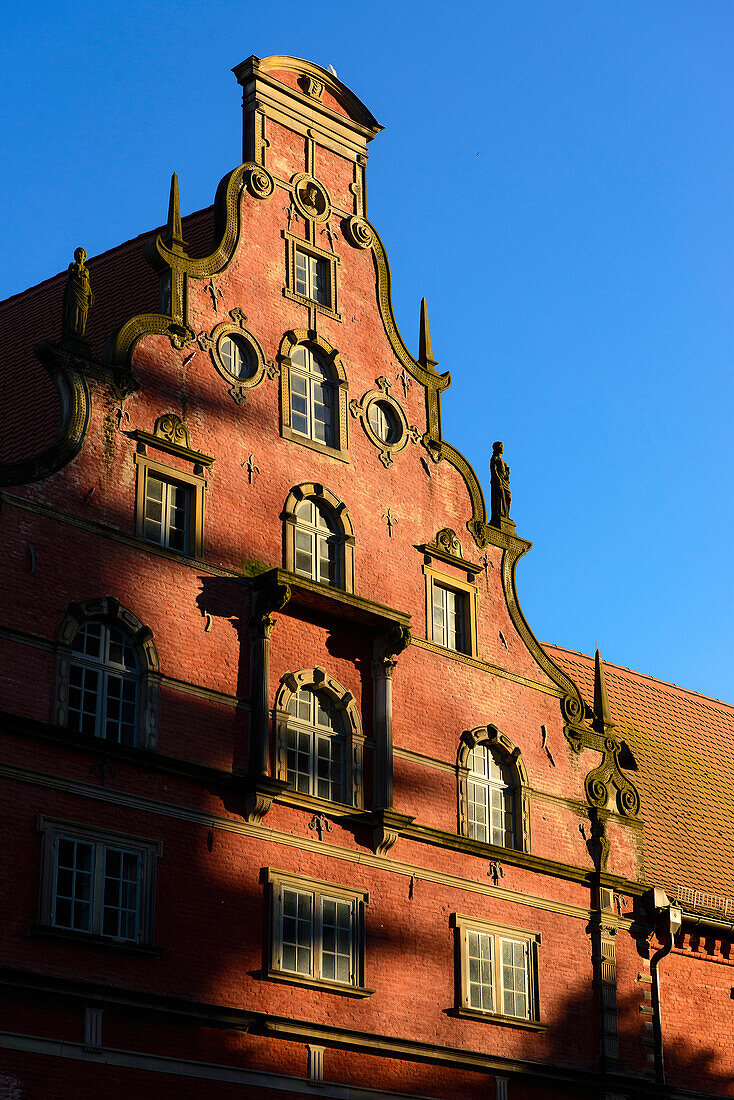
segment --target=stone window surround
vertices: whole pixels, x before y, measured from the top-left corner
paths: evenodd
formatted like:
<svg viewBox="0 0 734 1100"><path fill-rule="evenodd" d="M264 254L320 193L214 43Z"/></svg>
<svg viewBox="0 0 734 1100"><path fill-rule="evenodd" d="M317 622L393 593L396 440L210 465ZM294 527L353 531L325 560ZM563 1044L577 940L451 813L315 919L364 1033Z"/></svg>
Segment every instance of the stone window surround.
<svg viewBox="0 0 734 1100"><path fill-rule="evenodd" d="M300 329L287 332L281 341L278 357L280 365L281 397L281 437L345 462L349 462L347 403L348 385L346 373L339 352L321 336L312 330ZM291 402L290 381L291 353L298 344L304 344L319 355L332 373L334 392L334 414L335 446L331 447L295 432L291 426Z"/></svg>
<svg viewBox="0 0 734 1100"><path fill-rule="evenodd" d="M526 767L520 749L492 724L465 731L460 740L457 759L458 808L458 835L468 836L468 794L469 756L477 744L486 743L495 753L504 767L509 771L514 787L514 849L530 853L530 786Z"/></svg>
<svg viewBox="0 0 734 1100"><path fill-rule="evenodd" d="M293 487L289 493L283 509L284 567L286 571L295 574L295 550L297 519L296 514L299 504L307 499L327 508L341 533L341 558L339 570L341 583L336 587L350 593L354 593L354 561L355 539L353 526L345 504L330 490L318 483L305 483Z"/></svg>
<svg viewBox="0 0 734 1100"><path fill-rule="evenodd" d="M116 598L108 597L70 604L59 631L56 652L56 682L54 702L54 724L66 728L70 667L73 658L72 641L77 632L87 621L100 621L124 631L135 647L140 669L140 691L138 707L138 747L154 750L157 746L158 713L160 686L160 667L152 632L131 612L122 606Z"/></svg>
<svg viewBox="0 0 734 1100"><path fill-rule="evenodd" d="M208 483L206 477L183 472L138 452L133 456L137 471L136 484L136 537L148 543L144 536L145 510L148 475L152 473L165 481L183 487L189 493L190 511L188 548L184 552L187 556L201 558L203 553L204 493Z"/></svg>
<svg viewBox="0 0 734 1100"><path fill-rule="evenodd" d="M426 586L426 639L435 645L441 645L433 638L433 592L435 584L463 595L467 649L465 655L477 658L477 584L461 580L430 565L424 563L423 568ZM463 652L440 646L448 652L457 653Z"/></svg>
<svg viewBox="0 0 734 1100"><path fill-rule="evenodd" d="M546 1029L540 1020L539 995L539 966L538 951L542 935L538 932L516 928L453 912L449 921L455 932L456 968L457 980L456 984L457 1002L453 1014L462 1017L535 1029ZM527 956L528 962L527 979L528 1017L505 1016L502 1012L481 1010L469 1006L468 960L467 953L469 931L481 933L495 937L495 945L500 937L526 943L528 951ZM501 993L501 965L499 953L495 946L493 957L495 999L496 1007L500 1004L496 994Z"/></svg>
<svg viewBox="0 0 734 1100"><path fill-rule="evenodd" d="M361 998L370 996L374 991L365 987L366 955L366 907L369 903L369 892L313 878L293 872L283 871L268 867L264 876L269 890L269 945L267 955L267 968L264 975L268 979ZM281 900L283 887L312 893L315 907L323 896L352 904L352 961L354 982L346 983L281 970L279 965Z"/></svg>
<svg viewBox="0 0 734 1100"><path fill-rule="evenodd" d="M54 933L59 932L80 941L91 941L129 947L144 946L152 947L154 930L156 862L162 851L162 842L50 817L40 813L37 820L37 828L42 837L38 921L38 928ZM55 840L60 837L126 850L140 855L141 861L140 891L138 912L139 920L139 938L137 942L120 940L99 933L57 928L52 922L55 881Z"/></svg>
<svg viewBox="0 0 734 1100"><path fill-rule="evenodd" d="M338 311L337 267L341 261L336 254L293 234L286 229L282 233L286 246L286 277L283 291L284 297L317 311L340 322L342 317ZM329 284L329 302L323 303L300 294L296 290L296 268L295 259L297 251L324 261L327 265Z"/></svg>
<svg viewBox="0 0 734 1100"><path fill-rule="evenodd" d="M282 781L287 781L287 732L292 718L288 709L291 698L301 688L307 688L327 694L333 701L340 715L344 737L344 791L347 802L337 804L311 796L301 796L307 804L350 806L361 810L364 805L363 763L365 739L355 697L322 668L316 667L288 674L282 678L276 697L273 712L275 724L275 778ZM288 792L298 798L297 792Z"/></svg>

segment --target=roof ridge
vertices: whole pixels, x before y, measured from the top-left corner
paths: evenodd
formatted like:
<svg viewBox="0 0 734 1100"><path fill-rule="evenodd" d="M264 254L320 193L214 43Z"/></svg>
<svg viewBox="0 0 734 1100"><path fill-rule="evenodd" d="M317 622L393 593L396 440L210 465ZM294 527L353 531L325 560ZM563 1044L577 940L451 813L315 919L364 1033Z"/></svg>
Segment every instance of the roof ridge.
<svg viewBox="0 0 734 1100"><path fill-rule="evenodd" d="M146 239L165 231L166 227L164 223L150 230L145 231L129 239L88 257L88 264L107 257L117 252L121 252ZM4 299L0 300L0 308L10 303L15 299L40 292L67 274L67 269L65 268L31 286L18 291ZM213 207L213 203L208 206L182 216L182 221L185 222L200 215L210 212Z"/></svg>
<svg viewBox="0 0 734 1100"><path fill-rule="evenodd" d="M604 665L629 673L637 677L655 682L668 687L672 687L688 695L719 704L734 711L734 704L718 698L680 685L672 681L666 681L661 678L642 672L603 658ZM588 654L554 643L548 643L542 642L543 647L560 651L582 657L593 665L594 658Z"/></svg>

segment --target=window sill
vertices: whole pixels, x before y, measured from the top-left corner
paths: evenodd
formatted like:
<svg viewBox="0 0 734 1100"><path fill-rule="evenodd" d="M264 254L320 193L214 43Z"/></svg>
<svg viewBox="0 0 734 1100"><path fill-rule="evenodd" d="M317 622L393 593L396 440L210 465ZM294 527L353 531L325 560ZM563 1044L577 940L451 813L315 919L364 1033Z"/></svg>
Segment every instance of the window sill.
<svg viewBox="0 0 734 1100"><path fill-rule="evenodd" d="M370 997L376 990L363 987L349 985L336 982L269 969L262 972L262 978L271 981L310 988L315 990L338 994L354 998L363 999Z"/></svg>
<svg viewBox="0 0 734 1100"><path fill-rule="evenodd" d="M328 456L347 463L350 461L348 450L344 448L331 447L310 438L295 431L288 425L283 425L281 431L282 437L293 442L311 449Z"/></svg>
<svg viewBox="0 0 734 1100"><path fill-rule="evenodd" d="M529 1020L466 1008L454 1008L447 1013L453 1017L477 1020L485 1023L533 1031L542 1032L547 1030L548 1025L533 1020Z"/></svg>
<svg viewBox="0 0 734 1100"><path fill-rule="evenodd" d="M342 320L341 314L329 305L316 300L301 294L286 287L283 291L284 297L292 301L296 302L309 308L314 308L324 315L332 318L338 321Z"/></svg>
<svg viewBox="0 0 734 1100"><path fill-rule="evenodd" d="M163 952L163 948L153 944L124 941L101 935L37 924L29 926L27 932L28 938L47 940L62 943L106 949L128 954L154 958L160 958Z"/></svg>

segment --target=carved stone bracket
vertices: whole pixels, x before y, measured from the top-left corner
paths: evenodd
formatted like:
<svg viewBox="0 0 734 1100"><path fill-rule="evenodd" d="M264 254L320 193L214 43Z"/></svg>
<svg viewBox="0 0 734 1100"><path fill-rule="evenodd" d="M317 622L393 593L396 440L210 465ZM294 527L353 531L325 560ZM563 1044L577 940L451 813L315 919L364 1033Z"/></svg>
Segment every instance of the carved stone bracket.
<svg viewBox="0 0 734 1100"><path fill-rule="evenodd" d="M289 585L278 581L271 574L264 574L264 581L256 586L250 618L250 624L255 630L260 629L267 625L273 614L283 609L291 598L291 589Z"/></svg>
<svg viewBox="0 0 734 1100"><path fill-rule="evenodd" d="M402 831L412 824L414 817L409 815L401 814L389 809L380 809L372 812L370 816L372 828L372 847L376 855L387 855L399 837Z"/></svg>
<svg viewBox="0 0 734 1100"><path fill-rule="evenodd" d="M289 788L287 782L264 775L245 777L244 782L245 818L248 823L259 825L271 808L274 800Z"/></svg>

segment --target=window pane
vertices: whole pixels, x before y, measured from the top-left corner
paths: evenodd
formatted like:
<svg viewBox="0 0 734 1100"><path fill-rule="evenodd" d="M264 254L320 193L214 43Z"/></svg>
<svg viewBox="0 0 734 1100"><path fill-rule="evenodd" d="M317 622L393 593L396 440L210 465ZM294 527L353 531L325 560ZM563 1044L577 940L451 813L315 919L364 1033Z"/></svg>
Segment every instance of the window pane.
<svg viewBox="0 0 734 1100"><path fill-rule="evenodd" d="M138 908L140 873L140 857L138 853L109 848L105 852L105 867L103 891L102 922L102 934L133 941L138 938Z"/></svg>
<svg viewBox="0 0 734 1100"><path fill-rule="evenodd" d="M468 968L467 981L469 1006L482 1011L494 1011L494 987L492 957L493 939L492 935L471 931L467 931L467 948Z"/></svg>
<svg viewBox="0 0 734 1100"><path fill-rule="evenodd" d="M283 888L282 895L282 969L303 974L312 974L312 954L313 920L312 915L313 895Z"/></svg>
<svg viewBox="0 0 734 1100"><path fill-rule="evenodd" d="M91 905L94 865L94 848L92 844L69 838L60 837L57 841L56 864L56 878L54 890L54 912L53 923L57 926L83 931L92 931L92 909Z"/></svg>
<svg viewBox="0 0 734 1100"><path fill-rule="evenodd" d="M529 983L528 978L528 946L524 941L502 940L501 941L502 963L502 976L503 1014L527 1018L528 992Z"/></svg>
<svg viewBox="0 0 734 1100"><path fill-rule="evenodd" d="M322 978L348 983L351 979L351 940L352 906L347 902L324 898L322 902Z"/></svg>

